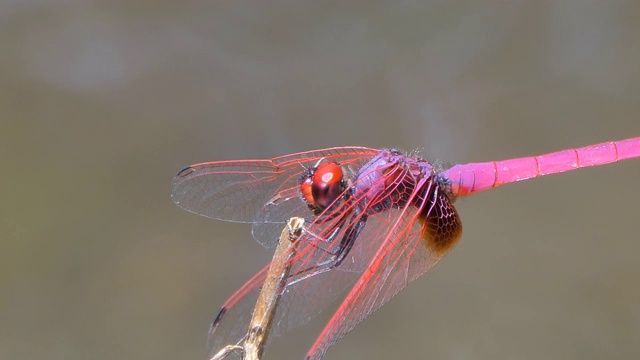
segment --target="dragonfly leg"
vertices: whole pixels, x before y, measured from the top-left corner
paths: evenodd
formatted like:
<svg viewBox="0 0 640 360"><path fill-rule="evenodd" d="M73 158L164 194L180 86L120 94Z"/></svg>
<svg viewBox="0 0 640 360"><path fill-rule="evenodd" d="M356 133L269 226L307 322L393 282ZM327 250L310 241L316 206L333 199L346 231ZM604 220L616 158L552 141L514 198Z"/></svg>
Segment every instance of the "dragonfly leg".
<svg viewBox="0 0 640 360"><path fill-rule="evenodd" d="M327 251L333 255L328 259L320 263L302 270L298 271L289 278L293 279L286 285L289 286L309 278L331 270L339 266L344 260L352 248L355 241L364 227L368 218L366 214L359 217L358 221L354 225L350 225L347 230L336 250L335 253ZM358 212L356 212L353 217L357 217Z"/></svg>

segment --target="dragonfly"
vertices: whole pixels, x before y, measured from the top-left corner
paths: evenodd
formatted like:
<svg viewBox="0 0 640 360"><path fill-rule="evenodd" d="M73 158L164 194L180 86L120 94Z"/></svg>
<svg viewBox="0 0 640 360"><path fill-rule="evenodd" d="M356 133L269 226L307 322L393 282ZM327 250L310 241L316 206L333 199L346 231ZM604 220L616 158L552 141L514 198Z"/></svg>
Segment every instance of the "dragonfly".
<svg viewBox="0 0 640 360"><path fill-rule="evenodd" d="M456 199L517 181L640 157L640 137L553 152L543 155L479 163L460 164L449 167L427 161L416 154L393 149L377 149L354 146L337 147L301 152L269 159L217 161L195 164L182 169L173 180L171 194L173 201L185 210L210 218L252 224L252 236L266 248L275 248L284 223L291 217L304 217L306 226L295 244L295 254L290 260L290 271L283 288L271 331L271 335L281 335L309 321L341 296L342 301L305 356L307 360L321 359L332 345L411 282L434 266L462 237L462 223L454 205ZM267 265L234 293L222 306L209 331L208 350L211 357L227 345L240 343L246 335L253 307L268 270Z"/></svg>

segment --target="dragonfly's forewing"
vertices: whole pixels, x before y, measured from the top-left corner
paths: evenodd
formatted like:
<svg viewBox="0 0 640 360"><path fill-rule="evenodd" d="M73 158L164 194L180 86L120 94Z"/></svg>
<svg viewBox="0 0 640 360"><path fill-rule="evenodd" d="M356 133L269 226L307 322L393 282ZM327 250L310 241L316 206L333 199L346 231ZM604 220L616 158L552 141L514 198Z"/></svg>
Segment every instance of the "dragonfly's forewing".
<svg viewBox="0 0 640 360"><path fill-rule="evenodd" d="M185 210L207 217L226 221L255 223L268 221L277 223L275 234L271 227L268 231L254 231L254 238L267 247L275 247L281 226L292 216L304 217L309 213L298 194L299 180L306 169L312 167L321 159L330 159L346 166L377 154L378 150L362 147L339 147L304 152L263 160L239 160L208 162L192 165L180 171L173 180L171 194L173 201ZM288 201L291 205L284 207L276 214L270 216L269 211L277 211L278 207L268 204L277 204L282 201Z"/></svg>

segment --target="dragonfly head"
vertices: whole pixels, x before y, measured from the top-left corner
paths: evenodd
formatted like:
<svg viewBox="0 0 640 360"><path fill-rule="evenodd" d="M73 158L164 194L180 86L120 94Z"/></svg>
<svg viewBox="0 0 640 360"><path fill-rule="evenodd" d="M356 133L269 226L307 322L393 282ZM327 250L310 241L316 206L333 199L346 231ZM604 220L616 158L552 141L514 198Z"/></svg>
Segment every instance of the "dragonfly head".
<svg viewBox="0 0 640 360"><path fill-rule="evenodd" d="M338 163L331 161L326 161L318 164L314 167L307 170L302 177L300 181L300 191L304 200L315 215L318 215L340 197L346 188L346 183L344 179L344 172Z"/></svg>

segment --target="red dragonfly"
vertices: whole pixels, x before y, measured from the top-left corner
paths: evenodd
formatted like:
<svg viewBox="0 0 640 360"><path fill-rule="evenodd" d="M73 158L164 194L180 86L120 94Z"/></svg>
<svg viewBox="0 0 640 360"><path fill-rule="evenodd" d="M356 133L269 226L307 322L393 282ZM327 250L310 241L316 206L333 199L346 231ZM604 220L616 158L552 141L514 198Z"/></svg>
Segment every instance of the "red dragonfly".
<svg viewBox="0 0 640 360"><path fill-rule="evenodd" d="M292 216L305 217L307 226L297 241L290 274L273 322L272 334L281 334L308 321L348 289L346 296L307 354L306 359L321 359L328 348L412 281L434 266L456 243L462 234L462 225L453 203L457 198L513 182L590 166L601 165L640 156L640 137L540 155L502 161L456 165L447 169L410 154L391 149L381 150L363 147L338 147L304 152L263 160L218 161L191 165L178 173L172 184L172 197L177 205L193 213L220 220L252 223L253 237L267 248L275 248L285 222ZM244 339L258 293L268 271L266 266L245 284L225 302L211 326L208 345L211 356L228 344L238 344Z"/></svg>

